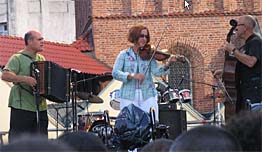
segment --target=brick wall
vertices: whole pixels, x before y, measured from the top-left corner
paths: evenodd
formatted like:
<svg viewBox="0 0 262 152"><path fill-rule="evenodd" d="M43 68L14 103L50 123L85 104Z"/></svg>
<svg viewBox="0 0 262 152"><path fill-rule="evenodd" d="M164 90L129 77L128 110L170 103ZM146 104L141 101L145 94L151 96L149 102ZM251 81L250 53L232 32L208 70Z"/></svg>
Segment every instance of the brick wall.
<svg viewBox="0 0 262 152"><path fill-rule="evenodd" d="M149 28L151 37L151 44L156 45L159 40L162 33L166 27L166 29L164 37L160 44L159 49L168 49L170 54L181 54L187 56L192 65L192 79L196 81L212 84L215 82L210 71L214 68L223 67L223 52L219 51L220 46L225 40L227 32L230 29L229 20L246 13L242 11L238 11L238 13L225 14L221 13L214 14L202 13L200 12L211 10L226 11L230 12L238 8L249 10L250 6L254 10L261 13L253 13L258 18L261 26L262 18L261 8L261 0L253 0L253 5L248 5L242 1L238 0L234 1L230 0L208 0L194 1L193 8L194 15L184 15L181 13L174 13L179 11L183 11L183 4L184 0L146 0L148 1L140 0L107 1L93 0L93 32L96 57L110 66L113 66L115 60L119 52L131 45L127 40L128 29L132 26L138 24L144 24ZM193 99L194 97L193 105L195 109L201 112L213 111L213 104L212 99L208 98L207 95L212 93L211 87L201 84L193 83L192 85ZM151 12L169 14L165 16L155 15Z"/></svg>
<svg viewBox="0 0 262 152"><path fill-rule="evenodd" d="M184 9L184 0L116 0L83 0L86 1L92 1L92 6L93 16L103 16L114 15L118 14L133 15L149 13L162 13L167 14L165 13L184 12L188 12L197 13L207 11L224 11L228 12L229 11L233 11L237 9L252 11L262 11L262 0L245 0L247 1L239 0L186 0L190 5L191 10ZM76 0L79 1L81 0Z"/></svg>

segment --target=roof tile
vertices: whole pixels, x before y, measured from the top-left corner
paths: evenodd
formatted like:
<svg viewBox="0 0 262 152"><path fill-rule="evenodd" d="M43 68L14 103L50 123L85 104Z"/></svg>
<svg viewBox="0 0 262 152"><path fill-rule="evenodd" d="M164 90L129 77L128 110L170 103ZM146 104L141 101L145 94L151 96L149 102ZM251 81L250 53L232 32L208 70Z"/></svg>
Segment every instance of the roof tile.
<svg viewBox="0 0 262 152"><path fill-rule="evenodd" d="M70 44L65 44L46 41L44 43L44 51L40 53L45 56L45 57L47 61L51 61L56 63L64 67L65 68L69 68L78 70L84 73L93 74L102 74L107 73L112 71L112 69L108 66L96 59L90 57L81 52L81 51ZM0 36L0 66L4 66L7 62L10 57L15 53L24 48L24 41L23 39L19 37L9 36Z"/></svg>

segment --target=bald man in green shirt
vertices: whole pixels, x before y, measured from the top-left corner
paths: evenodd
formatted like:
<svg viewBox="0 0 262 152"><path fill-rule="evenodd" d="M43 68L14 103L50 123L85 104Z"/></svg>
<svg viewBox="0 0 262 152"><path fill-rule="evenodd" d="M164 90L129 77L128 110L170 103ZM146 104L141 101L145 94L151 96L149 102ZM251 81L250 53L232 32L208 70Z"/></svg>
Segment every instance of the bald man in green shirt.
<svg viewBox="0 0 262 152"><path fill-rule="evenodd" d="M2 80L10 82L13 82L14 85L11 89L9 100L9 106L11 109L10 122L9 139L9 143L16 137L22 134L27 133L40 133L47 136L48 121L47 112L47 104L45 99L41 97L39 105L39 124L40 128L38 128L37 117L36 115L37 109L35 97L33 93L33 90L37 83L37 81L34 77L30 76L30 66L33 61L44 61L45 59L39 52L43 51L43 43L44 41L41 33L35 30L30 30L25 34L24 38L25 44L25 48L16 53L12 55L5 67L2 74Z"/></svg>

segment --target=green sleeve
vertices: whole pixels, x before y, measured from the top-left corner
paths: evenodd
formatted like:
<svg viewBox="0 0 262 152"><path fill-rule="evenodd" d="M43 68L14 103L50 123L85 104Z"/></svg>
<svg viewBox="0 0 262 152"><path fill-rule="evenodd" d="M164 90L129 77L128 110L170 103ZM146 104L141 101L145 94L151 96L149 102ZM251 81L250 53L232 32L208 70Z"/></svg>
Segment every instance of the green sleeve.
<svg viewBox="0 0 262 152"><path fill-rule="evenodd" d="M18 57L15 55L13 55L9 60L4 68L4 70L6 70L16 73L14 74L18 74L20 65Z"/></svg>

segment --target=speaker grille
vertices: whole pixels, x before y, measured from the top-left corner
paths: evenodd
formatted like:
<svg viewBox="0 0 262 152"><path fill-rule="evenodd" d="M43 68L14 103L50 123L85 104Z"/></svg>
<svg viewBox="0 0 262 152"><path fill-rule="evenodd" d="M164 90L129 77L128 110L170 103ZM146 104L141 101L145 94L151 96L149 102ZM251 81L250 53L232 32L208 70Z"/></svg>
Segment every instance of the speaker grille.
<svg viewBox="0 0 262 152"><path fill-rule="evenodd" d="M168 133L169 131L169 139L174 139L178 136L183 132L187 130L187 128L186 111L182 110L176 110L176 108L174 108L174 106L167 104L165 104L161 105L160 103L159 108L159 119L160 123L165 125L169 126Z"/></svg>

